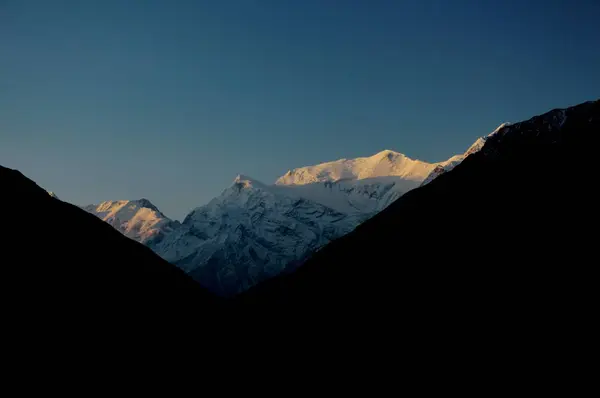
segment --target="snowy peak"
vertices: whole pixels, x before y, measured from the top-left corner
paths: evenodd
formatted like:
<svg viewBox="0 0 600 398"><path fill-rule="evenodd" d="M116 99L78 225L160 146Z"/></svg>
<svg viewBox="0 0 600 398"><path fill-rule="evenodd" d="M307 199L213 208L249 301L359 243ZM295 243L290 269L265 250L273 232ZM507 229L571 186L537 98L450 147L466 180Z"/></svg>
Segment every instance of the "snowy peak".
<svg viewBox="0 0 600 398"><path fill-rule="evenodd" d="M153 248L163 258L179 267L214 292L226 296L236 293L298 264L311 252L354 229L365 218L354 214L346 214L296 194L295 188L288 187L268 186L244 176L237 176L232 185L207 204L196 208L186 217L180 227Z"/></svg>
<svg viewBox="0 0 600 398"><path fill-rule="evenodd" d="M232 184L232 186L240 188L265 188L266 186L265 184L251 177L242 174L238 174L234 180Z"/></svg>
<svg viewBox="0 0 600 398"><path fill-rule="evenodd" d="M127 200L105 201L97 205L84 206L83 209L96 216L108 223L125 235L143 243L148 243L157 239L162 239L163 235L170 232L178 223L171 220L162 214L149 200L143 198L138 200Z"/></svg>
<svg viewBox="0 0 600 398"><path fill-rule="evenodd" d="M92 211L99 215L110 217L118 215L127 217L132 216L141 212L159 218L166 218L149 200L143 198L136 200L128 200L104 201L97 205L91 205L83 207L88 211Z"/></svg>
<svg viewBox="0 0 600 398"><path fill-rule="evenodd" d="M400 156L405 157L405 155L401 154L401 153L386 149L373 155L370 157L371 159L382 160L386 159L389 161L391 161L396 158Z"/></svg>
<svg viewBox="0 0 600 398"><path fill-rule="evenodd" d="M129 202L131 203L135 203L137 206L150 209L156 212L160 213L160 212L156 206L151 203L148 199L142 198L142 199L131 201Z"/></svg>
<svg viewBox="0 0 600 398"><path fill-rule="evenodd" d="M381 177L400 177L407 180L422 182L436 165L425 162L411 159L403 154L389 150L384 150L371 156L352 159L344 159L291 170L277 180L275 185L302 185L323 182L336 182L342 180L360 180Z"/></svg>

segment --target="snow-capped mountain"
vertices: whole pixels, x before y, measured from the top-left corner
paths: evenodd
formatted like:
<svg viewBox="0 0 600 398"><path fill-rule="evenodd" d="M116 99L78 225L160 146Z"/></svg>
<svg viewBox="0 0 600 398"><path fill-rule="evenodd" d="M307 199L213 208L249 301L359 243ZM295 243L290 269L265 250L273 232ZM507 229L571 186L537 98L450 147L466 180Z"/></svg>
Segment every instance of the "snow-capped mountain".
<svg viewBox="0 0 600 398"><path fill-rule="evenodd" d="M353 159L342 159L317 165L290 170L276 181L275 185L288 190L294 194L320 203L342 212L367 214L380 211L403 194L416 187L429 175L436 165L418 160L414 160L400 153L389 150L384 150L372 156Z"/></svg>
<svg viewBox="0 0 600 398"><path fill-rule="evenodd" d="M111 201L84 207L89 212L108 222L128 237L144 243L165 259L181 268L212 291L222 295L232 295L247 289L259 282L300 265L311 253L333 240L351 231L359 224L385 208L405 193L460 163L469 154L482 148L486 138L479 138L466 152L439 163L431 163L412 159L398 152L385 150L368 157L345 159L290 170L270 185L242 175L238 176L230 187L208 203L195 209L180 223L170 220L146 199L131 201Z"/></svg>
<svg viewBox="0 0 600 398"><path fill-rule="evenodd" d="M292 268L299 263L311 252L332 240L349 232L365 219L363 215L342 213L324 205L292 194L290 190L282 189L275 185L266 185L249 177L240 175L222 194L204 206L199 207L189 214L178 229L152 248L165 259L178 266L211 290L222 295L229 295L240 292L261 281Z"/></svg>
<svg viewBox="0 0 600 398"><path fill-rule="evenodd" d="M206 205L199 207L187 216L180 227L158 244L149 245L162 257L180 267L210 289L220 294L228 295L240 292L263 280L299 265L309 254L331 241L351 231L360 223L384 208L406 192L418 186L436 165L410 158L400 153L386 150L369 157L346 159L290 170L271 186L246 176L239 175L230 187Z"/></svg>
<svg viewBox="0 0 600 398"><path fill-rule="evenodd" d="M170 219L163 214L148 199L141 199L137 200L128 200L106 201L96 205L83 206L82 208L98 217L111 225L126 236L140 242L150 246L158 243L166 236L179 227L180 223Z"/></svg>
<svg viewBox="0 0 600 398"><path fill-rule="evenodd" d="M478 138L467 150L464 154L456 155L444 162L440 162L424 180L421 185L425 185L429 183L434 179L443 174L451 170L459 164L468 156L481 150L488 138L493 136L506 127L510 125L510 123L504 123L499 126L491 133L486 136Z"/></svg>
<svg viewBox="0 0 600 398"><path fill-rule="evenodd" d="M421 181L428 175L432 168L432 164L418 160L414 160L400 153L389 150L384 150L370 157L364 157L353 159L342 159L317 165L290 170L276 181L276 185L304 185L319 182L336 182L342 180L361 180L379 177L398 177L408 181Z"/></svg>

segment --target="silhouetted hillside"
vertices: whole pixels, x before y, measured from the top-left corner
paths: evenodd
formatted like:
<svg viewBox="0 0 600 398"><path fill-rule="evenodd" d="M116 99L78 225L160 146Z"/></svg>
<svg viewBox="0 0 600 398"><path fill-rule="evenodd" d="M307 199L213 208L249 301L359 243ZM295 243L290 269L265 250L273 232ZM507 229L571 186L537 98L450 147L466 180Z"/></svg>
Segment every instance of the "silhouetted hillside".
<svg viewBox="0 0 600 398"><path fill-rule="evenodd" d="M1 258L3 290L12 300L7 310L24 319L48 327L48 322L62 328L67 324L93 328L133 325L140 326L148 322L158 324L167 320L179 322L192 318L195 313L205 316L220 308L221 301L202 288L182 271L163 260L146 247L124 236L105 222L77 207L54 198L18 171L0 167L1 204L3 225Z"/></svg>
<svg viewBox="0 0 600 398"><path fill-rule="evenodd" d="M523 122L505 127L487 141L481 152L471 155L453 170L442 175L429 184L406 194L385 210L360 226L356 230L323 248L294 273L273 279L255 287L238 299L244 311L261 308L271 314L321 328L339 321L352 336L362 329L367 333L402 335L408 342L417 338L438 346L444 340L450 348L452 339L480 341L495 333L513 333L515 329L558 314L576 317L591 299L591 277L596 255L598 137L600 133L600 101L593 101L563 110L557 109Z"/></svg>

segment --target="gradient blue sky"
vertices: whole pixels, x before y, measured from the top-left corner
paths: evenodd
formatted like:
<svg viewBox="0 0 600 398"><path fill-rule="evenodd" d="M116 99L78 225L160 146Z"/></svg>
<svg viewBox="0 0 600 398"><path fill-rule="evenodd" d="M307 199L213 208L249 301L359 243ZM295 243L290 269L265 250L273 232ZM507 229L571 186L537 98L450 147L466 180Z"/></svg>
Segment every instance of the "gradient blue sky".
<svg viewBox="0 0 600 398"><path fill-rule="evenodd" d="M219 194L240 172L271 183L288 169L346 157L368 156L386 148L423 160L440 161L465 150L479 135L487 134L503 121L517 121L549 110L600 97L600 1L454 0L375 1L340 0L138 1L133 0L63 1L0 0L0 165L18 169L65 200L80 204L96 203L103 200L147 197L172 218L182 218L189 210Z"/></svg>

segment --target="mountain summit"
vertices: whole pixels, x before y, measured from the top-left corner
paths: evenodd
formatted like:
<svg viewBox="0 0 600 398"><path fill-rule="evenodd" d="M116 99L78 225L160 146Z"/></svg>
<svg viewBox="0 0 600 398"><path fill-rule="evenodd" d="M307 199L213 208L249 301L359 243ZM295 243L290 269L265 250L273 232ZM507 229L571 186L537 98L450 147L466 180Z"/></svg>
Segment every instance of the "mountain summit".
<svg viewBox="0 0 600 398"><path fill-rule="evenodd" d="M180 227L156 244L148 245L164 258L183 269L206 287L219 294L229 296L240 292L262 281L284 272L292 271L309 255L331 241L344 235L407 192L421 184L437 165L413 159L395 151L385 150L371 156L352 159L344 159L290 170L271 186L241 174L236 177L231 186L206 205L198 207L187 216Z"/></svg>
<svg viewBox="0 0 600 398"><path fill-rule="evenodd" d="M468 154L458 155L440 163L430 163L412 159L401 153L390 150L383 150L371 156L338 160L291 170L269 185L242 174L237 175L230 186L207 204L194 209L181 224L168 218L146 199L109 201L83 208L110 224L121 233L148 246L165 259L181 268L202 284L217 294L228 296L241 292L262 281L284 272L292 271L312 253L328 243L350 232L358 225L384 209L407 192L421 185L426 178L435 178L435 170L460 163ZM484 141L478 140L471 148L480 147Z"/></svg>
<svg viewBox="0 0 600 398"><path fill-rule="evenodd" d="M231 296L283 272L293 271L312 253L328 243L352 231L355 227L384 209L411 190L429 182L458 165L467 157L479 151L488 139L508 125L504 124L487 136L478 138L465 152L438 163L430 163L413 159L401 153L387 149L367 157L337 160L290 170L270 185L243 174L237 175L230 186L207 204L197 208L187 215L182 224L163 215L148 199L108 201L82 208L105 221L126 236L145 244L166 260L178 266L206 287L219 295Z"/></svg>
<svg viewBox="0 0 600 398"><path fill-rule="evenodd" d="M425 162L411 159L403 154L389 150L384 150L369 157L363 157L352 159L344 159L290 170L276 181L276 185L302 185L321 182L336 182L342 180L360 180L379 177L398 177L408 180L423 181L436 165Z"/></svg>
<svg viewBox="0 0 600 398"><path fill-rule="evenodd" d="M155 244L169 234L180 225L178 221L174 221L168 218L164 215L148 199L141 199L137 200L128 200L106 201L96 205L92 205L84 206L83 209L108 223L127 237L148 245Z"/></svg>

